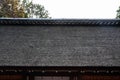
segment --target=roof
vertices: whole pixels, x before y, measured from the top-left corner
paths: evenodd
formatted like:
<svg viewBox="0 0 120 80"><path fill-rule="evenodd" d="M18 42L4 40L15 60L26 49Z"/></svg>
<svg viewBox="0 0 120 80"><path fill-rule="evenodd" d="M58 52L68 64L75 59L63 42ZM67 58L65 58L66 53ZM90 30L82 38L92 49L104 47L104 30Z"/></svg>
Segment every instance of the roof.
<svg viewBox="0 0 120 80"><path fill-rule="evenodd" d="M53 20L59 22L53 24L52 20L46 20L49 22L47 22L43 20L28 20L26 21L18 19L15 22L15 19L0 19L0 66L120 66L120 33L119 20L117 20L117 22L113 20L93 20L95 21L89 20L91 23L88 22L84 23L86 20L72 20L73 22L67 21L69 22L64 22L67 20ZM34 21L36 21L40 24L33 24ZM104 25L100 24L100 21L103 21ZM74 21L78 21L76 22L80 24L74 25L76 24ZM92 22L95 22L93 26ZM20 21L24 21L22 22L20 24ZM98 22L99 21L98 25L96 22ZM44 23L49 23L50 24L46 24ZM105 22L107 23L105 25L104 21ZM28 21L28 23L24 23ZM61 22L59 21L63 21L63 23ZM110 22L109 24L108 26L108 22ZM113 26L112 22L114 22ZM87 26L84 25L87 24Z"/></svg>

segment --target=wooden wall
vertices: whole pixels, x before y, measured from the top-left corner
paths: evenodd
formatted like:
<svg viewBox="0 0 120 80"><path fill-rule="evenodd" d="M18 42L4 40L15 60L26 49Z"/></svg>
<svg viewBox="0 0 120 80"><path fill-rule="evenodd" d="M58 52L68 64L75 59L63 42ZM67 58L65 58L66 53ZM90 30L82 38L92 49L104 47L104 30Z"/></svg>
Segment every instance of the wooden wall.
<svg viewBox="0 0 120 80"><path fill-rule="evenodd" d="M21 75L0 75L0 80L26 80L23 78L26 78Z"/></svg>
<svg viewBox="0 0 120 80"><path fill-rule="evenodd" d="M81 76L80 76L79 80L120 80L120 75L116 76L118 75L115 76L111 75L83 75Z"/></svg>
<svg viewBox="0 0 120 80"><path fill-rule="evenodd" d="M27 78L21 75L0 75L0 80L120 80L120 76L118 75L114 76L108 75L80 75L77 79L73 78L65 77L54 77L56 76L50 77L48 76L44 77L38 76L34 77L34 79L29 78L31 77Z"/></svg>
<svg viewBox="0 0 120 80"><path fill-rule="evenodd" d="M0 80L120 80L120 68L118 67L7 67L3 66L5 67L0 67Z"/></svg>

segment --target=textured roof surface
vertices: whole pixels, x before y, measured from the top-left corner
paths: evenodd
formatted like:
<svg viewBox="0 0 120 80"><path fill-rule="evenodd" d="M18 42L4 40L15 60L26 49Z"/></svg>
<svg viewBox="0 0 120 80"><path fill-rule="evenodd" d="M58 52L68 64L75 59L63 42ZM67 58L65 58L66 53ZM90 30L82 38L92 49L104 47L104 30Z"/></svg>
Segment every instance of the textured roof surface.
<svg viewBox="0 0 120 80"><path fill-rule="evenodd" d="M22 26L17 27L13 26L0 26L0 66L6 65L9 66L120 66L120 27L114 27L104 26L100 27L96 26L97 27L87 26L38 26L26 26L28 27Z"/></svg>

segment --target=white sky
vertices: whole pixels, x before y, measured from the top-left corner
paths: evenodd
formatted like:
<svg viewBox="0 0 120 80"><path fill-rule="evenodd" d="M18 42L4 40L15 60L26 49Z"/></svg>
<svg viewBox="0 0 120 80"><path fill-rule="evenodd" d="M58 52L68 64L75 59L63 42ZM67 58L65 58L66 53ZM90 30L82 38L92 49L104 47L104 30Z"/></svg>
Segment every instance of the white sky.
<svg viewBox="0 0 120 80"><path fill-rule="evenodd" d="M86 18L94 18L92 19L97 18L115 18L116 16L116 11L120 5L120 0L33 0L34 2L39 4L44 5L45 9L48 10L48 11L50 15L50 17L55 18L83 18L81 19Z"/></svg>

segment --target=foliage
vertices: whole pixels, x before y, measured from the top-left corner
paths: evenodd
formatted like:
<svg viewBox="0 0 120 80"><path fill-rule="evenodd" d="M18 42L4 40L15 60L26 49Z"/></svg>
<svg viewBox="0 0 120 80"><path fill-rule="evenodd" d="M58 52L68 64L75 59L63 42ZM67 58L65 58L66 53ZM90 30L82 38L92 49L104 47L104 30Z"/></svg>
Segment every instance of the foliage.
<svg viewBox="0 0 120 80"><path fill-rule="evenodd" d="M119 9L117 11L116 19L120 19L120 6Z"/></svg>
<svg viewBox="0 0 120 80"><path fill-rule="evenodd" d="M0 10L0 17L4 17L11 18L9 17L15 18L24 17L24 11L22 6L21 6L19 1L17 0L0 0L0 7L1 5Z"/></svg>
<svg viewBox="0 0 120 80"><path fill-rule="evenodd" d="M25 13L26 17L31 18L49 18L48 13L47 9L46 11L44 7L45 6L43 6L39 4L35 4L31 1L27 0L23 0L22 3L23 6L25 10Z"/></svg>
<svg viewBox="0 0 120 80"><path fill-rule="evenodd" d="M37 18L48 18L48 11L45 10L44 6L42 6L38 4L34 5L34 11L35 9L34 14L36 17Z"/></svg>
<svg viewBox="0 0 120 80"><path fill-rule="evenodd" d="M15 18L49 18L48 13L48 12L49 11L45 10L44 6L43 6L39 4L35 4L31 1L27 0L0 0L0 17Z"/></svg>

